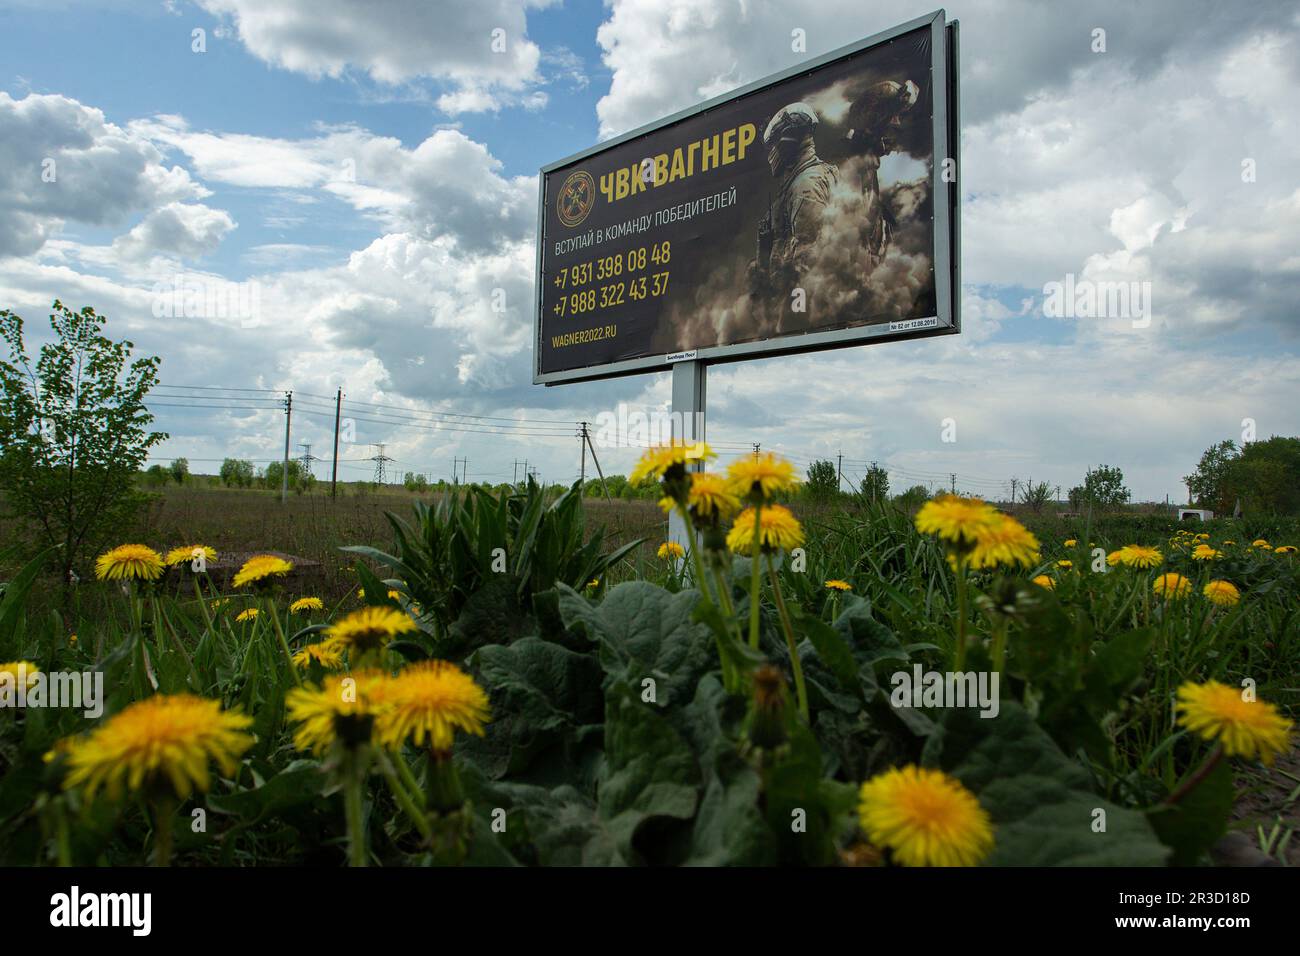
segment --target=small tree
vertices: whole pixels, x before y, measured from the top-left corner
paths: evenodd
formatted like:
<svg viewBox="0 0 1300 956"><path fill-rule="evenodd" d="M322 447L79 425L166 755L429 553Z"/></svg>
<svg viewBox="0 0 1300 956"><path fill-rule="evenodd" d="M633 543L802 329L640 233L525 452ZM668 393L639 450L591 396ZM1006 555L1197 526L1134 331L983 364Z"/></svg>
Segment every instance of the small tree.
<svg viewBox="0 0 1300 956"><path fill-rule="evenodd" d="M807 471L806 491L812 498L822 500L830 499L839 493L839 477L835 464L828 460L819 460L813 462Z"/></svg>
<svg viewBox="0 0 1300 956"><path fill-rule="evenodd" d="M1087 505L1102 508L1111 508L1116 507L1128 501L1131 493L1124 485L1124 477L1121 469L1117 467L1099 465L1097 469L1088 469L1083 485L1071 489L1069 493L1071 504L1076 510Z"/></svg>
<svg viewBox="0 0 1300 956"><path fill-rule="evenodd" d="M178 484L183 484L189 478L189 471L188 460L184 457L173 460L169 468L170 474L173 480Z"/></svg>
<svg viewBox="0 0 1300 956"><path fill-rule="evenodd" d="M129 522L144 499L133 485L150 449L168 436L148 429L154 420L143 399L157 382L159 357L131 359L133 342L112 341L102 334L106 319L87 306L77 313L55 300L50 318L55 340L41 346L34 367L25 349L22 318L8 310L0 310L0 336L8 347L9 361L0 361L0 489L17 515L35 528L43 544L57 546L65 587L80 556L101 546Z"/></svg>
<svg viewBox="0 0 1300 956"><path fill-rule="evenodd" d="M861 483L860 488L861 495L869 501L882 501L888 498L889 492L889 482L887 470L873 463L867 471Z"/></svg>
<svg viewBox="0 0 1300 956"><path fill-rule="evenodd" d="M925 485L917 484L898 495L895 500L899 507L909 512L917 509L929 499L929 491Z"/></svg>
<svg viewBox="0 0 1300 956"><path fill-rule="evenodd" d="M221 480L224 485L245 488L250 487L255 481L255 470L251 461L226 458L222 463L219 474Z"/></svg>
<svg viewBox="0 0 1300 956"><path fill-rule="evenodd" d="M1040 513L1045 505L1052 500L1052 486L1046 482L1029 485L1024 492L1023 503L1029 506L1034 513Z"/></svg>

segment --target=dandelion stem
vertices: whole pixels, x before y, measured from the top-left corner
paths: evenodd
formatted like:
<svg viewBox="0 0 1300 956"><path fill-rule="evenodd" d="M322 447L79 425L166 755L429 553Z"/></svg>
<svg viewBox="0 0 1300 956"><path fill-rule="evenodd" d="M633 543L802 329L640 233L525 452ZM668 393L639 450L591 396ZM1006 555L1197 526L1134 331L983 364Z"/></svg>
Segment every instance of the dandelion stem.
<svg viewBox="0 0 1300 956"><path fill-rule="evenodd" d="M760 572L759 563L761 559L760 550L762 501L755 503L754 527L750 550L751 570L749 637L751 649L757 650L759 646L759 618L760 586Z"/></svg>
<svg viewBox="0 0 1300 956"><path fill-rule="evenodd" d="M266 603L266 609L273 622L277 637L286 660L290 677L296 687L301 685L301 680L299 676L276 609L273 599L268 599Z"/></svg>
<svg viewBox="0 0 1300 956"><path fill-rule="evenodd" d="M431 839L432 831L427 817L420 809L405 786L401 781L388 754L380 750L377 755L380 769L385 778L394 797L400 807L412 821L426 843Z"/></svg>
<svg viewBox="0 0 1300 956"><path fill-rule="evenodd" d="M768 568L775 601L790 655L792 671L794 676L800 713L806 723L810 723L810 715L807 694L801 662L799 657L788 610L785 604L773 561L769 554L768 559ZM759 560L755 555L755 561Z"/></svg>
<svg viewBox="0 0 1300 956"><path fill-rule="evenodd" d="M1161 806L1173 806L1177 804L1202 782L1215 768L1224 756L1223 746L1217 743L1202 765L1190 776L1163 802Z"/></svg>
<svg viewBox="0 0 1300 956"><path fill-rule="evenodd" d="M154 866L165 867L170 866L173 844L173 817L175 809L175 802L171 797L162 796L153 801L155 833L155 853Z"/></svg>
<svg viewBox="0 0 1300 956"><path fill-rule="evenodd" d="M344 774L344 790L345 812L349 843L349 861L351 867L364 867L368 864L365 843L362 785L364 760L361 752L363 747L349 748L345 759Z"/></svg>
<svg viewBox="0 0 1300 956"><path fill-rule="evenodd" d="M966 572L966 566L964 558L959 556L956 561L957 612L956 633L956 645L954 657L954 670L958 672L964 671L965 655L966 657L968 602Z"/></svg>

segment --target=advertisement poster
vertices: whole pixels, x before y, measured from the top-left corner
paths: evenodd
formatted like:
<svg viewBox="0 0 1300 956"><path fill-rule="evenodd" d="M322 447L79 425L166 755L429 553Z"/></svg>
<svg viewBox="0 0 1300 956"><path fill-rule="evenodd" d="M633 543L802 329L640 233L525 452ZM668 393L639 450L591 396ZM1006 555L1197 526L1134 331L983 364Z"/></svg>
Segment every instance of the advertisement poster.
<svg viewBox="0 0 1300 956"><path fill-rule="evenodd" d="M884 42L766 86L544 173L537 370L542 375L641 359L663 360L701 350L781 339L798 349L798 337L834 330L883 325L895 334L938 327L933 184L936 164L932 30L924 25Z"/></svg>

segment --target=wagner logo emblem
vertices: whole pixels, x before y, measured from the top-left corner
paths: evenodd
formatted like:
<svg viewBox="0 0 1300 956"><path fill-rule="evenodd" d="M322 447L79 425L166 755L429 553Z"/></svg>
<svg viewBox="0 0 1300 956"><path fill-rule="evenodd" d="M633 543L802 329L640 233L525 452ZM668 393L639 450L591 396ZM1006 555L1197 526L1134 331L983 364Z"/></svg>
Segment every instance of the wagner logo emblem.
<svg viewBox="0 0 1300 956"><path fill-rule="evenodd" d="M563 225L572 228L582 223L593 208L595 197L595 182L591 175L584 171L575 171L566 178L560 189L557 201L557 213Z"/></svg>

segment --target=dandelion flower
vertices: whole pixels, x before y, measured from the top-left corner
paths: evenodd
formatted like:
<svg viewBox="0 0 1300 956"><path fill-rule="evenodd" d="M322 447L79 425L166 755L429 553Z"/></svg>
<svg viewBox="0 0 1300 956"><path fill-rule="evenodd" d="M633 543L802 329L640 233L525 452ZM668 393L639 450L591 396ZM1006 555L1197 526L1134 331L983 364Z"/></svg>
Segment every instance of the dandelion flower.
<svg viewBox="0 0 1300 956"><path fill-rule="evenodd" d="M688 463L707 461L717 456L705 442L688 443L675 440L668 444L649 448L642 456L629 475L629 484L636 486L651 480L660 480L671 471L679 468L684 471Z"/></svg>
<svg viewBox="0 0 1300 956"><path fill-rule="evenodd" d="M852 587L849 583L838 579L824 581L824 586L829 589L844 592L851 591Z"/></svg>
<svg viewBox="0 0 1300 956"><path fill-rule="evenodd" d="M1199 533L1194 536L1194 540L1199 541L1208 541L1211 536L1207 533Z"/></svg>
<svg viewBox="0 0 1300 956"><path fill-rule="evenodd" d="M326 632L327 640L343 649L359 654L384 647L397 636L415 631L418 627L408 615L388 606L366 606L352 613L331 625Z"/></svg>
<svg viewBox="0 0 1300 956"><path fill-rule="evenodd" d="M1068 539L1063 542L1063 546L1067 548L1073 548L1077 546L1077 539Z"/></svg>
<svg viewBox="0 0 1300 956"><path fill-rule="evenodd" d="M936 536L947 543L960 549L973 548L977 543L979 535L993 528L997 523L1000 517L996 510L981 500L951 495L944 495L923 504L915 518L915 526L919 532Z"/></svg>
<svg viewBox="0 0 1300 956"><path fill-rule="evenodd" d="M1276 547L1273 551L1277 554L1291 554L1296 553L1297 549L1295 546L1287 545Z"/></svg>
<svg viewBox="0 0 1300 956"><path fill-rule="evenodd" d="M164 560L165 566L172 567L183 565L192 566L193 562L201 555L204 565L217 562L218 556L216 550L206 545L191 545L173 548L169 551Z"/></svg>
<svg viewBox="0 0 1300 956"><path fill-rule="evenodd" d="M260 613L259 608L247 608L236 616L235 620L240 623L252 621L258 617Z"/></svg>
<svg viewBox="0 0 1300 956"><path fill-rule="evenodd" d="M1206 684L1185 683L1178 690L1179 723L1208 741L1218 740L1227 756L1258 757L1264 764L1271 764L1275 756L1288 750L1292 722L1281 716L1273 705L1261 701L1244 699L1242 689L1209 680Z"/></svg>
<svg viewBox="0 0 1300 956"><path fill-rule="evenodd" d="M369 741L373 735L375 710L383 698L387 680L379 671L363 671L345 675L331 675L318 687L303 686L291 689L284 697L289 719L299 725L294 734L294 746L299 750L324 755L340 737L354 743Z"/></svg>
<svg viewBox="0 0 1300 956"><path fill-rule="evenodd" d="M1028 568L1039 561L1039 541L1017 519L995 512L996 520L988 527L977 532L975 545L969 557L969 564L976 569L1003 566Z"/></svg>
<svg viewBox="0 0 1300 956"><path fill-rule="evenodd" d="M1203 587L1203 595L1213 603L1220 606L1234 606L1240 602L1240 592L1231 582L1224 580L1212 580Z"/></svg>
<svg viewBox="0 0 1300 956"><path fill-rule="evenodd" d="M1055 586L1053 579L1046 575L1038 575L1032 579L1032 583L1048 590L1054 590Z"/></svg>
<svg viewBox="0 0 1300 956"><path fill-rule="evenodd" d="M768 505L762 508L759 523L760 547L764 553L793 549L802 545L804 539L802 529L798 521L788 509L779 505ZM749 508L742 512L736 519L726 539L728 549L739 554L749 556L753 545L755 509Z"/></svg>
<svg viewBox="0 0 1300 956"><path fill-rule="evenodd" d="M676 560L684 557L685 553L683 547L677 542L671 540L660 545L657 552L657 557L661 560Z"/></svg>
<svg viewBox="0 0 1300 956"><path fill-rule="evenodd" d="M987 857L994 845L991 820L974 795L957 780L940 771L910 765L901 769L894 768L865 782L860 789L859 817L862 828L874 845L891 848L895 860L906 866L974 866Z"/></svg>
<svg viewBox="0 0 1300 956"><path fill-rule="evenodd" d="M327 640L305 645L294 653L292 659L294 664L299 668L306 669L314 662L327 670L340 669L343 665L343 647Z"/></svg>
<svg viewBox="0 0 1300 956"><path fill-rule="evenodd" d="M303 597L293 602L290 606L290 613L297 614L313 611L320 611L324 609L323 601L316 597Z"/></svg>
<svg viewBox="0 0 1300 956"><path fill-rule="evenodd" d="M745 456L736 460L728 467L727 480L734 494L739 498L753 502L770 501L777 492L794 488L799 482L791 462L769 452L753 456Z"/></svg>
<svg viewBox="0 0 1300 956"><path fill-rule="evenodd" d="M448 661L434 660L411 665L389 681L385 691L383 707L377 718L376 731L378 739L387 746L396 748L409 738L417 747L427 745L435 754L450 751L456 730L480 736L484 734L483 724L491 719L487 694L461 669Z"/></svg>
<svg viewBox="0 0 1300 956"><path fill-rule="evenodd" d="M1154 547L1132 544L1121 548L1118 552L1118 562L1128 567L1144 570L1150 570L1162 564L1164 559L1160 551Z"/></svg>
<svg viewBox="0 0 1300 956"><path fill-rule="evenodd" d="M95 574L99 580L125 580L134 579L151 581L160 578L164 571L164 564L160 555L149 547L138 544L126 544L115 548L100 556L96 561Z"/></svg>
<svg viewBox="0 0 1300 956"><path fill-rule="evenodd" d="M234 587L241 587L245 585L262 585L269 584L275 577L282 577L290 572L293 567L292 563L276 556L263 554L251 557L234 577L232 583Z"/></svg>
<svg viewBox="0 0 1300 956"><path fill-rule="evenodd" d="M63 784L66 789L84 786L87 800L91 800L101 787L115 800L126 789L135 792L169 784L179 799L187 799L193 791L207 792L211 783L209 764L215 762L225 775L234 775L240 757L255 741L247 731L253 720L237 711L223 711L219 701L187 694L157 695L132 704L85 736L71 742L68 751L68 771Z"/></svg>
<svg viewBox="0 0 1300 956"><path fill-rule="evenodd" d="M21 660L9 662L0 662L0 689L9 684L15 691L20 680L28 687L32 687L41 671L33 662ZM76 641L75 634L71 640Z"/></svg>
<svg viewBox="0 0 1300 956"><path fill-rule="evenodd" d="M1207 561L1216 559L1222 557L1222 552L1208 545L1200 544L1195 547L1192 553L1192 559L1200 561Z"/></svg>
<svg viewBox="0 0 1300 956"><path fill-rule="evenodd" d="M693 516L707 520L725 519L740 509L740 501L725 477L719 474L706 472L690 473L690 486L687 492L686 504ZM673 498L665 497L659 503L661 508L667 513L677 505Z"/></svg>
<svg viewBox="0 0 1300 956"><path fill-rule="evenodd" d="M1154 580L1152 588L1156 595L1169 599L1180 599L1189 595L1192 588L1191 581L1179 574L1171 572L1159 576Z"/></svg>
<svg viewBox="0 0 1300 956"><path fill-rule="evenodd" d="M1056 562L1057 567L1068 570L1073 568L1073 561L1067 559L1063 559Z"/></svg>
<svg viewBox="0 0 1300 956"><path fill-rule="evenodd" d="M1269 542L1265 539L1260 538L1253 541L1252 540L1251 547L1258 548L1270 548L1271 546Z"/></svg>

